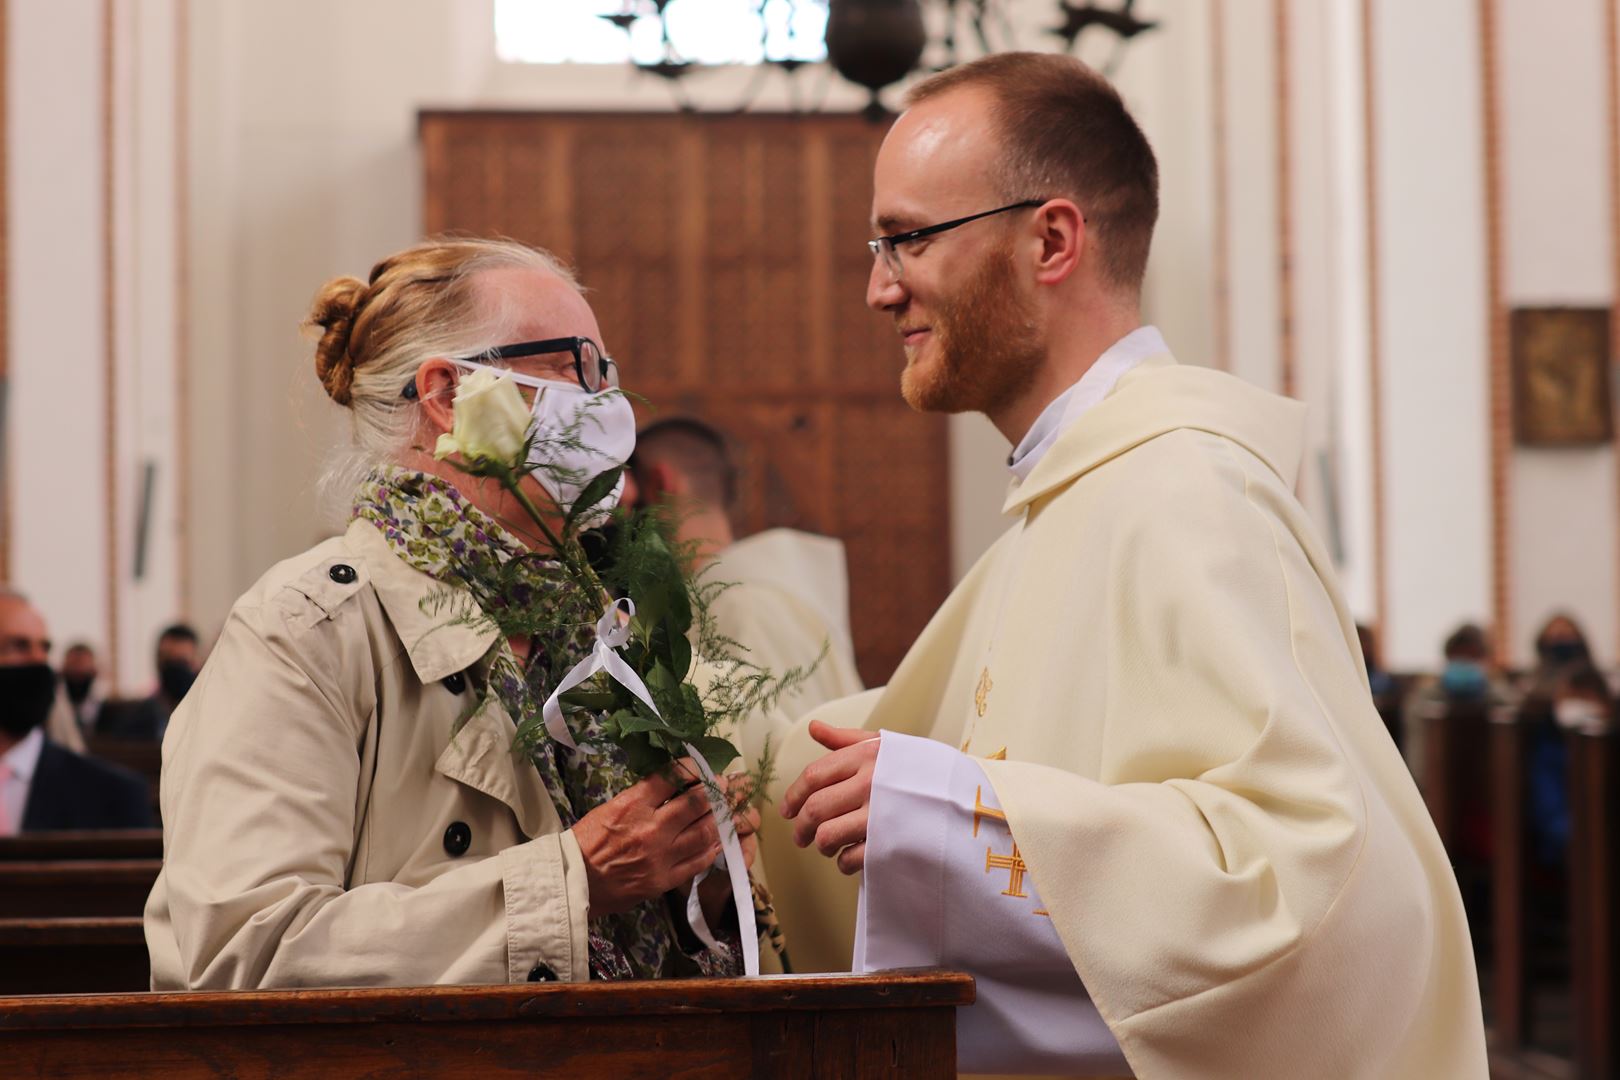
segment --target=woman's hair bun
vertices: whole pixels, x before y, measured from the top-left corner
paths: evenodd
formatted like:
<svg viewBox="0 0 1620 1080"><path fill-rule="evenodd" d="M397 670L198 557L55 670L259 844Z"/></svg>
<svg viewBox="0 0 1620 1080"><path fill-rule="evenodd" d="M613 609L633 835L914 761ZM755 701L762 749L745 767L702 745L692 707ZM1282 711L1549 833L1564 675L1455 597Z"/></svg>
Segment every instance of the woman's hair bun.
<svg viewBox="0 0 1620 1080"><path fill-rule="evenodd" d="M315 366L317 375L329 396L339 405L348 406L351 401L355 362L349 351L352 328L360 302L368 287L364 281L348 276L331 280L317 293L305 324L306 328L320 328L321 334L315 350Z"/></svg>

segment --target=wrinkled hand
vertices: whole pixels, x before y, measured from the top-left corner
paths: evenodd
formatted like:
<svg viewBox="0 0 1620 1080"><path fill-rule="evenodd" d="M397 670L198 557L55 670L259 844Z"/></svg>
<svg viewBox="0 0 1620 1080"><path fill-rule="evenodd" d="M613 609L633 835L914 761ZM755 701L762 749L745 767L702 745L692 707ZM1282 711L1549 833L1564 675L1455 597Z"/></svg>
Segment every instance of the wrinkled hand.
<svg viewBox="0 0 1620 1080"><path fill-rule="evenodd" d="M717 822L710 809L707 791L700 783L685 790L660 774L645 778L583 816L572 829L584 858L592 917L625 911L637 904L683 886L714 861L721 848ZM690 760L676 763L674 776L698 775Z"/></svg>
<svg viewBox="0 0 1620 1080"><path fill-rule="evenodd" d="M783 816L794 821L794 841L801 849L813 843L822 854L835 858L839 869L847 875L863 870L872 779L879 746L879 733L858 729L838 728L813 720L808 730L813 738L831 751L808 766L786 792L780 809Z"/></svg>
<svg viewBox="0 0 1620 1080"><path fill-rule="evenodd" d="M746 804L751 791L748 777L736 773L717 777L722 790L733 807L743 804L742 809L735 809L733 818L746 868L751 871L757 858L760 815L757 808ZM723 916L726 904L732 894L729 873L716 872L705 878L698 886L700 904L707 924L713 930Z"/></svg>

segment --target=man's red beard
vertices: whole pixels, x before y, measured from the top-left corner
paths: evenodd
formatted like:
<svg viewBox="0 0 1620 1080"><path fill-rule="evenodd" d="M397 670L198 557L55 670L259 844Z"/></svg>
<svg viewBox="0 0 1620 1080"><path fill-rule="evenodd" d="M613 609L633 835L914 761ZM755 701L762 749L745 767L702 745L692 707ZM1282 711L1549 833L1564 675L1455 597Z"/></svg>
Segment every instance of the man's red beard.
<svg viewBox="0 0 1620 1080"><path fill-rule="evenodd" d="M984 264L955 295L938 300L932 315L926 361L913 359L902 372L901 386L903 398L917 411L955 413L972 411L994 414L1026 392L1033 383L1044 348L1037 328L1033 303L1018 287L1012 253L1009 249L989 256Z"/></svg>

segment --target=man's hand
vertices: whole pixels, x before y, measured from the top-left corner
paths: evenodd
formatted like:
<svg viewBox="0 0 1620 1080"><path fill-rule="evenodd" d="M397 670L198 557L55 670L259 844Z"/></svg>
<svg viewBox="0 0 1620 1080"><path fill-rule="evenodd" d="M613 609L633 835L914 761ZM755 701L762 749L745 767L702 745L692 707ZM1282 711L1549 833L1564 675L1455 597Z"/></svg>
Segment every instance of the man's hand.
<svg viewBox="0 0 1620 1080"><path fill-rule="evenodd" d="M813 842L822 854L835 858L841 872L852 875L863 870L871 784L879 747L879 733L858 729L837 728L818 721L810 722L810 736L831 751L807 767L786 792L781 808L782 816L795 821L794 840L802 849Z"/></svg>
<svg viewBox="0 0 1620 1080"><path fill-rule="evenodd" d="M592 916L622 912L641 902L686 884L713 861L721 848L717 823L710 809L707 790L700 784L682 790L664 776L652 774L584 815L572 828L585 863ZM697 774L690 762L677 763L676 774Z"/></svg>

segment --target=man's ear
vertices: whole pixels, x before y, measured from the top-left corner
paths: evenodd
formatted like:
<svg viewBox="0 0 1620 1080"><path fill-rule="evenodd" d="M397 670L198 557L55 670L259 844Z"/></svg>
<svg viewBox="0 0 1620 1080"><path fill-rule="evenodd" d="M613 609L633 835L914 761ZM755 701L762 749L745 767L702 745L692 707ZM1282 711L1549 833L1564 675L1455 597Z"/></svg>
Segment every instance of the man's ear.
<svg viewBox="0 0 1620 1080"><path fill-rule="evenodd" d="M688 486L683 475L666 461L652 461L647 464L640 474L642 486L642 500L647 505L655 505L661 501L684 494Z"/></svg>
<svg viewBox="0 0 1620 1080"><path fill-rule="evenodd" d="M422 364L417 370L415 381L416 392L422 411L435 435L452 430L454 421L453 394L459 375L458 369L448 359L434 358Z"/></svg>
<svg viewBox="0 0 1620 1080"><path fill-rule="evenodd" d="M1041 284L1052 285L1060 283L1072 274L1079 265L1089 241L1089 234L1084 216L1072 200L1052 199L1036 211L1033 224L1039 243L1036 266L1036 281Z"/></svg>

